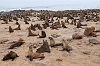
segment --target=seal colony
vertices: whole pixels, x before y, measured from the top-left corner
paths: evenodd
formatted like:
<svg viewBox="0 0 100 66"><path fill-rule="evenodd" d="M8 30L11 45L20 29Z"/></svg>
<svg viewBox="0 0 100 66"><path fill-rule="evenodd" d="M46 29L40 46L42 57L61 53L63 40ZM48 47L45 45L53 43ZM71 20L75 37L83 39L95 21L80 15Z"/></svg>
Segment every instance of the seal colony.
<svg viewBox="0 0 100 66"><path fill-rule="evenodd" d="M51 56L53 56L52 60L53 59L57 59L62 60L58 62L64 62L64 60L60 59L59 58L62 57L67 60L68 60L67 58L70 57L72 60L74 57L71 58L70 56L75 55L75 53L77 57L77 53L82 54L82 52L84 46L86 50L90 45L93 46L94 47L96 39L98 39L98 43L95 45L99 46L100 42L100 10L98 9L88 9L84 10L69 10L61 11L57 11L39 10L41 11L33 10L16 10L8 12L0 12L0 27L1 25L0 29L2 29L0 34L1 38L2 36L9 40L9 41L2 42L3 40L2 41L0 40L0 48L5 48L6 51L9 51L9 53L5 52L5 51L0 49L2 51L1 55L2 59L1 60L6 62L6 60L12 59L12 61L16 61L20 59L22 60L21 57L22 57L27 61L28 61L27 59L32 62L37 61L41 62L45 60ZM95 41L89 41L89 38L95 38ZM40 57L40 61L35 59L39 59ZM90 42L90 43L85 44L87 43L85 42ZM17 41L15 41L13 40L17 39ZM23 55L21 55L21 53L22 51ZM93 49L89 48L90 49L92 50ZM87 53L86 53L84 54L89 54ZM88 56L91 57L91 56L92 55ZM93 23L92 25L90 24ZM93 45L91 44L94 43ZM58 53L63 53L61 54ZM72 62L74 63L73 60ZM88 45L86 44L90 44ZM96 66L98 66L97 64ZM18 51L19 50L21 51ZM6 54L3 54L4 53ZM60 57L59 56L60 54Z"/></svg>

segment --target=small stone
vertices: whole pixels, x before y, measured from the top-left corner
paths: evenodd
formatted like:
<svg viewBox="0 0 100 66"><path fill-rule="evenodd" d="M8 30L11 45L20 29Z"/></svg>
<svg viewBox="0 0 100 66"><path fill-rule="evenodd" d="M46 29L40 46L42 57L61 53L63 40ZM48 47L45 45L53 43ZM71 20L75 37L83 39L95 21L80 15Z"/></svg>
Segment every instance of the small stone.
<svg viewBox="0 0 100 66"><path fill-rule="evenodd" d="M90 51L86 50L87 51L83 51L83 55L84 54L90 55Z"/></svg>
<svg viewBox="0 0 100 66"><path fill-rule="evenodd" d="M98 44L99 43L98 40L94 39L89 39L89 42L94 44Z"/></svg>
<svg viewBox="0 0 100 66"><path fill-rule="evenodd" d="M84 36L77 34L79 33L76 33L72 35L72 38L75 39L82 39L83 37Z"/></svg>
<svg viewBox="0 0 100 66"><path fill-rule="evenodd" d="M81 45L81 42L78 42L77 45Z"/></svg>
<svg viewBox="0 0 100 66"><path fill-rule="evenodd" d="M62 59L56 59L56 61L62 61Z"/></svg>

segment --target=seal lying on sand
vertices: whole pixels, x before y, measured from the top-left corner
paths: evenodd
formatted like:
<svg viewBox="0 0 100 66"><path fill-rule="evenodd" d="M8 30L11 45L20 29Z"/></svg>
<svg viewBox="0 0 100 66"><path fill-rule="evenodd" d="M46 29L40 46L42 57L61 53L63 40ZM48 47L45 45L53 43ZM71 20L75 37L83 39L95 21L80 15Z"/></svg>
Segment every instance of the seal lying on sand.
<svg viewBox="0 0 100 66"><path fill-rule="evenodd" d="M22 39L19 39L18 42L15 43L11 45L9 49L12 49L16 47L20 47L21 45L25 43Z"/></svg>
<svg viewBox="0 0 100 66"><path fill-rule="evenodd" d="M5 56L4 57L2 60L2 61L6 61L7 60L12 59L12 62L15 58L19 57L15 52L11 51Z"/></svg>

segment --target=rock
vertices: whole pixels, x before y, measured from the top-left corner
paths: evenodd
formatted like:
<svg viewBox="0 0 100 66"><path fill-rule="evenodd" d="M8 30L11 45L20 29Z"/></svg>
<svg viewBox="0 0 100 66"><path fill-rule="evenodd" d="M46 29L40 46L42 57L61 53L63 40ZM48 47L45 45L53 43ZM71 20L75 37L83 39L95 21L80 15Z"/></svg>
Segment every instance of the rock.
<svg viewBox="0 0 100 66"><path fill-rule="evenodd" d="M62 61L62 59L56 59L56 61Z"/></svg>
<svg viewBox="0 0 100 66"><path fill-rule="evenodd" d="M90 51L88 50L84 51L83 50L83 54L85 54L90 55Z"/></svg>
<svg viewBox="0 0 100 66"><path fill-rule="evenodd" d="M42 63L35 63L35 66L50 66Z"/></svg>
<svg viewBox="0 0 100 66"><path fill-rule="evenodd" d="M76 33L72 35L72 38L75 39L82 39L83 37L84 36L77 34L79 33Z"/></svg>
<svg viewBox="0 0 100 66"><path fill-rule="evenodd" d="M98 40L94 39L89 39L89 42L94 44L98 44L99 43Z"/></svg>
<svg viewBox="0 0 100 66"><path fill-rule="evenodd" d="M81 45L83 43L79 42L78 41L77 45Z"/></svg>

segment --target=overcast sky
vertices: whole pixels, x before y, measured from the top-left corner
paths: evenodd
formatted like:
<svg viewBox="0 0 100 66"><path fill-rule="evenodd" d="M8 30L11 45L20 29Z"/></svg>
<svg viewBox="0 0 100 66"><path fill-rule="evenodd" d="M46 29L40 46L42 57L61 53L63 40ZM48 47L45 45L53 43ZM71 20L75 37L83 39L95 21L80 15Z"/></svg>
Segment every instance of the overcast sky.
<svg viewBox="0 0 100 66"><path fill-rule="evenodd" d="M87 5L88 6L89 5L98 7L99 5L100 7L100 0L15 0L17 1L13 0L1 0L0 3L0 8L19 8L30 7L43 6L48 6L61 5L74 5L73 8L76 4L77 7L78 5L81 6L79 5L83 6Z"/></svg>

